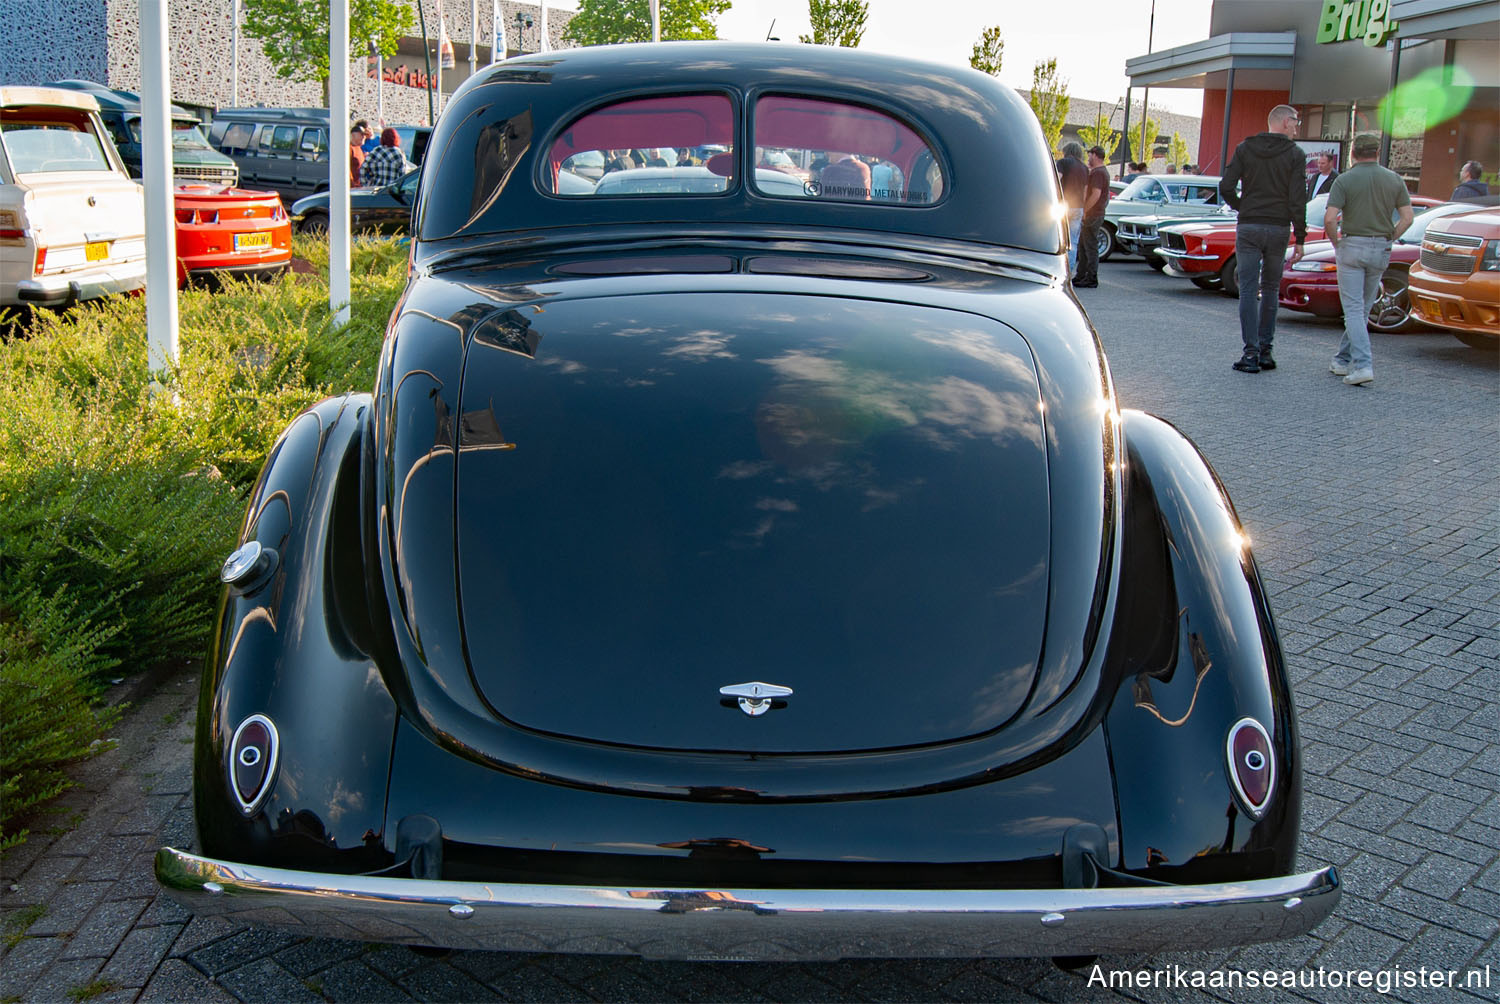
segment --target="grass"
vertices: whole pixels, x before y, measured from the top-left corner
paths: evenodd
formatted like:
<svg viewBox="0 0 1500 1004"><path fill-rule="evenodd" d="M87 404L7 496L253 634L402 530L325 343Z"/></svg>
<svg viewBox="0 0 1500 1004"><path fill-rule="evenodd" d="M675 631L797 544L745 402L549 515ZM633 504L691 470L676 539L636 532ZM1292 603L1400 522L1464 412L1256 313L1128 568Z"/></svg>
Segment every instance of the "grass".
<svg viewBox="0 0 1500 1004"><path fill-rule="evenodd" d="M3 925L3 945L7 950L14 947L25 938L27 929L47 912L44 904L33 904L16 909L5 917Z"/></svg>
<svg viewBox="0 0 1500 1004"><path fill-rule="evenodd" d="M109 993L118 988L118 984L111 980L105 979L94 979L88 983L70 988L67 992L69 998L75 1001L85 1001Z"/></svg>
<svg viewBox="0 0 1500 1004"><path fill-rule="evenodd" d="M100 707L101 681L165 662L199 659L205 650L218 590L216 570L238 535L246 495L275 439L295 415L325 396L372 387L384 328L406 279L406 249L391 241L362 241L353 250L351 323L335 330L328 311L327 244L296 238L296 252L319 270L316 275L286 275L270 283L228 281L220 291L188 290L179 294L180 360L163 378L174 394L156 394L147 368L145 298L121 298L84 305L63 315L39 313L26 333L0 343L0 852L25 839L13 822L68 787L65 765L93 754L119 711Z"/></svg>

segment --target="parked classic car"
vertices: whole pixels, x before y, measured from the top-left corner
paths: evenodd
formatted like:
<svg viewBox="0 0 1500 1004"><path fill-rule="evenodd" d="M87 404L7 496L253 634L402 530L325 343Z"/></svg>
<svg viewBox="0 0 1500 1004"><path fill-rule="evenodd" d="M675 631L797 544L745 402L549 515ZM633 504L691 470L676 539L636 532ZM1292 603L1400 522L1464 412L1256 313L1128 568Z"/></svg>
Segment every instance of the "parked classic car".
<svg viewBox="0 0 1500 1004"><path fill-rule="evenodd" d="M1119 246L1114 239L1122 219L1168 212L1181 217L1192 217L1217 212L1220 206L1217 176L1187 175L1142 175L1135 178L1120 192L1108 201L1098 240L1101 261L1109 259Z"/></svg>
<svg viewBox="0 0 1500 1004"><path fill-rule="evenodd" d="M79 301L143 289L146 276L144 199L141 186L131 180L99 117L95 97L69 89L0 86L0 307L27 305L65 308Z"/></svg>
<svg viewBox="0 0 1500 1004"><path fill-rule="evenodd" d="M1368 323L1371 330L1390 332L1412 331L1422 326L1420 319L1413 316L1408 291L1408 271L1417 260L1424 232L1434 221L1456 213L1471 211L1474 206L1462 203L1446 203L1418 212L1411 228L1393 244L1389 266L1382 279L1382 290L1370 311ZM1281 307L1331 318L1342 317L1342 310L1337 282L1336 254L1331 243L1324 240L1307 243L1303 259L1286 267L1280 287L1279 302Z"/></svg>
<svg viewBox="0 0 1500 1004"><path fill-rule="evenodd" d="M410 231L412 214L421 170L412 170L393 184L377 188L353 188L350 192L351 230L356 233L405 234ZM291 215L299 233L326 233L329 226L329 193L325 191L300 199L292 205Z"/></svg>
<svg viewBox="0 0 1500 1004"><path fill-rule="evenodd" d="M1410 297L1413 314L1424 322L1448 330L1469 346L1492 350L1500 348L1500 212L1493 208L1471 209L1467 212L1452 215L1428 227L1423 237L1418 263L1410 271Z"/></svg>
<svg viewBox="0 0 1500 1004"><path fill-rule="evenodd" d="M1286 667L1248 542L1219 481L1189 440L1166 422L1120 407L1096 335L1068 284L1057 182L1036 118L1011 89L980 73L833 47L688 43L570 49L505 60L462 84L435 130L419 192L409 283L388 328L374 392L330 399L297 418L277 443L252 493L202 684L194 767L198 848L160 850L156 875L190 909L331 936L436 945L722 959L1085 954L1231 944L1296 936L1321 921L1339 898L1334 870L1295 872L1302 771ZM583 150L707 147L722 190L562 194L561 166ZM821 166L816 183L774 188L752 165L762 145ZM872 200L864 157L900 167L901 200Z"/></svg>
<svg viewBox="0 0 1500 1004"><path fill-rule="evenodd" d="M233 160L212 148L200 127L201 123L186 109L172 104L170 108L173 176L177 183L212 183L233 186L238 182L238 169ZM101 118L131 176L138 178L142 176L141 104L139 95L134 92L112 89L93 81L69 79L56 82L50 86L87 92L99 102Z"/></svg>
<svg viewBox="0 0 1500 1004"><path fill-rule="evenodd" d="M1236 216L1227 218L1163 225L1158 227L1159 245L1153 252L1166 262L1165 270L1167 274L1189 279L1200 288L1221 291L1238 299L1236 244ZM1306 241L1312 242L1324 240L1323 221L1328 198L1325 193L1308 201L1306 211ZM1288 243L1290 247L1295 238L1289 231Z"/></svg>
<svg viewBox="0 0 1500 1004"><path fill-rule="evenodd" d="M1160 246L1161 236L1159 231L1161 227L1177 224L1193 224L1213 220L1233 222L1237 217L1235 211L1226 205L1221 205L1213 216L1206 217L1201 214L1183 216L1170 206L1155 214L1120 219L1114 242L1121 253L1127 255L1140 255L1153 269L1162 270L1167 260L1154 252Z"/></svg>
<svg viewBox="0 0 1500 1004"><path fill-rule="evenodd" d="M191 184L174 188L175 231L180 284L228 275L250 278L270 277L283 271L292 259L291 222L276 194L215 185Z"/></svg>

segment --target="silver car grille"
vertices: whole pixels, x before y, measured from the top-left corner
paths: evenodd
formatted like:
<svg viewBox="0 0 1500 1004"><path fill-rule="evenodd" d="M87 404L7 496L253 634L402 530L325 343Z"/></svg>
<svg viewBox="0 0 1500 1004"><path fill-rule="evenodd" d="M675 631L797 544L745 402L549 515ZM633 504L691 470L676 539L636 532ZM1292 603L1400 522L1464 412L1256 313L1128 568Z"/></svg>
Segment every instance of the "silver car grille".
<svg viewBox="0 0 1500 1004"><path fill-rule="evenodd" d="M237 177L238 170L234 167L173 165L173 173L174 177L196 180L233 183Z"/></svg>
<svg viewBox="0 0 1500 1004"><path fill-rule="evenodd" d="M1444 274L1466 276L1472 274L1475 268L1475 259L1472 255L1448 253L1431 250L1424 245L1420 252L1420 263L1425 269Z"/></svg>

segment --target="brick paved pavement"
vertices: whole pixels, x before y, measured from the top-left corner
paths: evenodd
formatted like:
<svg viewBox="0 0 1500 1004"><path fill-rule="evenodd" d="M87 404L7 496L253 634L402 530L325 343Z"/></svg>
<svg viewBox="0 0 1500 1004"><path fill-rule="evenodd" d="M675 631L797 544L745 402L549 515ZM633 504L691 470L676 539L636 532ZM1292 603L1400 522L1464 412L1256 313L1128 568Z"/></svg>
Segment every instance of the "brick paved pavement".
<svg viewBox="0 0 1500 1004"><path fill-rule="evenodd" d="M1272 597L1294 680L1307 759L1303 867L1334 863L1343 870L1347 891L1339 912L1313 934L1295 941L1223 952L1104 960L1106 966L1357 967L1490 967L1492 988L1480 993L1404 990L1389 995L1396 1000L1500 1000L1500 699L1500 438L1500 382L1495 359L1443 334L1375 337L1375 387L1350 390L1324 371L1338 336L1335 326L1283 311L1276 350L1281 369L1251 377L1229 370L1238 349L1234 302L1128 262L1104 266L1099 290L1082 291L1106 343L1123 403L1173 420L1203 447L1236 500ZM629 959L468 952L435 959L400 948L304 939L190 917L155 893L150 856L159 842L190 843L189 760L194 686L180 679L166 682L137 705L120 730L121 747L81 769L85 787L64 800L66 833L38 835L4 861L0 898L12 943L0 955L0 999L62 1000L91 989L95 1000L928 1000L1354 1000L1374 997L1369 990L1237 991L1152 990L1115 995L1040 961L852 961L819 965L655 963Z"/></svg>

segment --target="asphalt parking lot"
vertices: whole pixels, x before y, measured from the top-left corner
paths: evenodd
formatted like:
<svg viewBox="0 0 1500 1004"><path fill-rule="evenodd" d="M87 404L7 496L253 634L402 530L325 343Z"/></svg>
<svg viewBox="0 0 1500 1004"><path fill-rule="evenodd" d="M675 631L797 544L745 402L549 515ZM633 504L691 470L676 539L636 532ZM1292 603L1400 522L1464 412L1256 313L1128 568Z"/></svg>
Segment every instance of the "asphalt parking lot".
<svg viewBox="0 0 1500 1004"><path fill-rule="evenodd" d="M1079 291L1107 348L1122 405L1160 414L1195 438L1231 491L1270 592L1294 683L1307 764L1301 866L1338 865L1346 894L1337 914L1308 937L1229 951L1101 960L1102 970L1449 970L1488 973L1488 989L1199 989L1179 987L1112 991L1043 961L847 961L830 964L658 963L626 958L465 952L436 957L398 948L291 936L190 917L156 892L149 861L159 843L191 844L189 759L195 688L190 677L164 678L138 697L114 750L85 766L53 833L39 832L3 862L4 949L0 949L0 999L7 1000L968 1000L1500 1000L1500 612L1500 359L1438 332L1374 337L1375 384L1352 389L1327 372L1338 326L1283 310L1278 324L1276 371L1247 376L1229 368L1240 353L1235 301L1127 260L1103 264L1098 289Z"/></svg>

